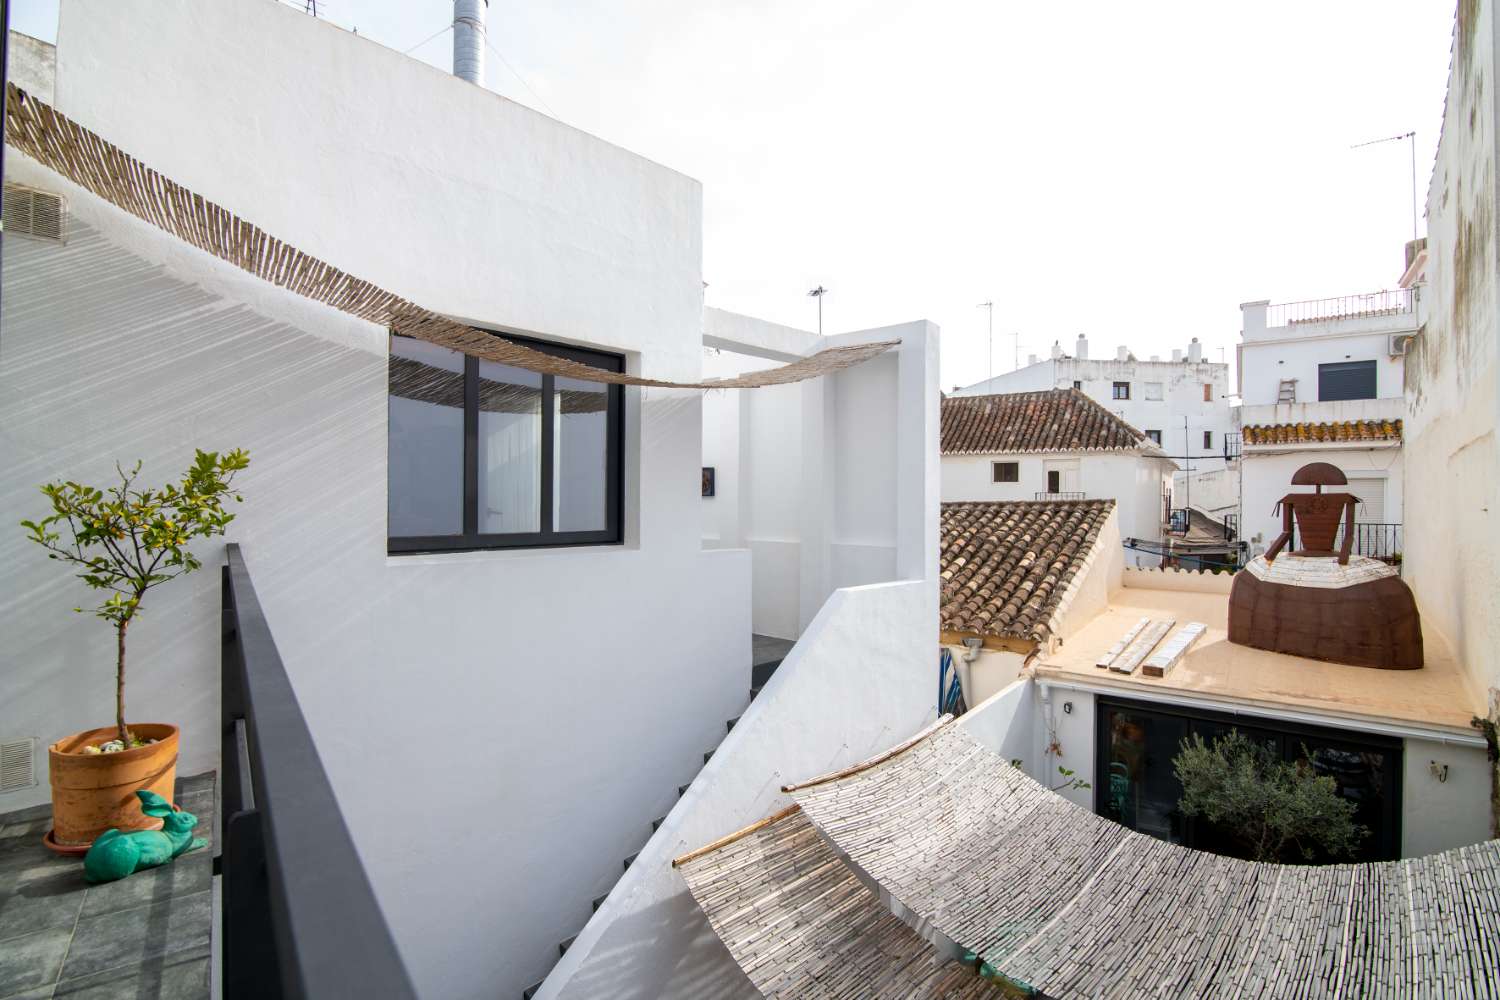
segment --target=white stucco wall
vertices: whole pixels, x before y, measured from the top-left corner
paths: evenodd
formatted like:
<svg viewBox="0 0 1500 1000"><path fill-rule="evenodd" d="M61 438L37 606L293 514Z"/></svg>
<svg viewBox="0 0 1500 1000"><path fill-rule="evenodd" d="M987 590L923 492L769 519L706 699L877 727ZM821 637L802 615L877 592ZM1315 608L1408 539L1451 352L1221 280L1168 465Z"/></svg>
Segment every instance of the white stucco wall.
<svg viewBox="0 0 1500 1000"><path fill-rule="evenodd" d="M974 707L956 721L979 741L1009 761L1021 760L1023 769L1027 755L1034 752L1036 713L1035 706L1034 682L1029 677L1016 680Z"/></svg>
<svg viewBox="0 0 1500 1000"><path fill-rule="evenodd" d="M936 652L932 646L929 589L925 582L902 582L838 590L825 604L791 652L547 980L537 1000L593 1000L597 997L690 1000L702 997L757 997L693 900L670 861L790 804L780 786L863 760L907 738L936 717Z"/></svg>
<svg viewBox="0 0 1500 1000"><path fill-rule="evenodd" d="M1062 472L1062 492L1083 492L1087 499L1115 498L1120 535L1159 543L1162 539L1163 493L1170 481L1172 466L1166 459L1126 452L1079 452L1071 453L963 455L942 455L942 501L1030 501L1047 489L1049 468ZM993 483L992 466L993 462L1016 462L1019 466L1019 482ZM1160 556L1134 551L1125 554L1129 565L1159 565Z"/></svg>
<svg viewBox="0 0 1500 1000"><path fill-rule="evenodd" d="M1414 312L1390 316L1356 317L1273 327L1265 327L1266 306L1263 302L1242 304L1241 394L1245 406L1275 404L1278 400L1281 379L1297 379L1296 400L1303 403L1318 402L1318 368L1320 364L1376 360L1377 398L1399 397L1402 393L1404 358L1389 354L1389 335L1415 333L1417 326ZM1355 418L1323 416L1323 420Z"/></svg>
<svg viewBox="0 0 1500 1000"><path fill-rule="evenodd" d="M697 392L627 391L626 545L599 548L387 558L385 332L287 295L186 248L8 153L7 179L66 191L75 226L67 247L7 240L0 384L0 519L11 524L40 510L35 485L56 475L103 481L115 459L142 458L153 481L181 471L194 445L250 449L243 513L233 525L350 826L420 991L429 997L512 996L541 976L631 854L744 705L749 680L750 568L743 552L703 552L697 528L701 417ZM668 378L696 376L700 366L700 189L694 181L269 0L222 3L65 0L60 17L58 107L172 177L307 250L435 309L488 325L625 352L632 370ZM0 731L53 739L109 718L109 632L70 613L83 591L9 531L1 536L0 675L7 679ZM183 771L211 768L217 759L218 579L212 569L159 592L132 633L132 706L184 726ZM414 788L447 819L416 819L402 803ZM7 796L2 809L44 799L42 788ZM234 38L233 49L202 44L204 38Z"/></svg>
<svg viewBox="0 0 1500 1000"><path fill-rule="evenodd" d="M1402 571L1422 606L1424 628L1436 629L1448 639L1476 688L1500 714L1500 534L1496 531L1500 482L1500 367L1497 363L1498 326L1496 221L1497 143L1500 139L1495 85L1497 34L1500 30L1493 3L1460 4L1453 64L1446 101L1442 135L1426 201L1430 257L1421 336L1416 338L1405 368L1408 522L1423 529L1409 537Z"/></svg>

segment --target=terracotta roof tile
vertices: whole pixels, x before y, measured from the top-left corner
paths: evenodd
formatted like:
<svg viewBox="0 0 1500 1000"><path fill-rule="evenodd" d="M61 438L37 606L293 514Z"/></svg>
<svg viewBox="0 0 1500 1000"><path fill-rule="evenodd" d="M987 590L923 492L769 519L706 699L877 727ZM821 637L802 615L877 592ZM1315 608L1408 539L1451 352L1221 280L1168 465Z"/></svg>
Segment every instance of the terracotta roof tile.
<svg viewBox="0 0 1500 1000"><path fill-rule="evenodd" d="M1242 431L1243 444L1266 445L1322 442L1402 440L1402 419L1392 420L1371 420L1322 423L1295 423L1245 426Z"/></svg>
<svg viewBox="0 0 1500 1000"><path fill-rule="evenodd" d="M1060 389L1031 392L974 396L947 397L942 400L941 449L942 454L970 454L1060 451L1124 450L1151 446L1140 432L1077 389Z"/></svg>
<svg viewBox="0 0 1500 1000"><path fill-rule="evenodd" d="M942 630L1040 640L1050 635L1050 621L1061 608L1067 587L1085 561L1116 501L1110 500L1016 502L963 502L942 504L940 537Z"/></svg>

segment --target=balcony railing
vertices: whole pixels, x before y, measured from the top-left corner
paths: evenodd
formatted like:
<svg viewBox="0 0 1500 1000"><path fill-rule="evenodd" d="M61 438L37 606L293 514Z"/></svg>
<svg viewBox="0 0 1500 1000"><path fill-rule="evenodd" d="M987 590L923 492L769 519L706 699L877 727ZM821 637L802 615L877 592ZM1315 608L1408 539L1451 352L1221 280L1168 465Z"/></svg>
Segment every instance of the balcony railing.
<svg viewBox="0 0 1500 1000"><path fill-rule="evenodd" d="M1080 501L1086 499L1086 494L1083 492L1036 492L1033 498L1037 501Z"/></svg>
<svg viewBox="0 0 1500 1000"><path fill-rule="evenodd" d="M221 738L222 850L214 865L222 876L222 995L229 1000L296 1000L329 997L415 998L415 994L358 855L290 683L238 545L229 544L222 573Z"/></svg>
<svg viewBox="0 0 1500 1000"><path fill-rule="evenodd" d="M1357 522L1354 527L1355 533L1351 554L1364 556L1389 562L1398 561L1402 555L1404 536L1402 523L1365 523ZM1346 534L1345 525L1341 523L1334 540L1333 551L1340 551ZM1288 549L1294 551L1300 547L1299 534L1294 527Z"/></svg>
<svg viewBox="0 0 1500 1000"><path fill-rule="evenodd" d="M1331 298L1269 305L1266 311L1266 327L1280 327L1339 319L1398 315L1412 312L1414 300L1411 289L1395 289Z"/></svg>

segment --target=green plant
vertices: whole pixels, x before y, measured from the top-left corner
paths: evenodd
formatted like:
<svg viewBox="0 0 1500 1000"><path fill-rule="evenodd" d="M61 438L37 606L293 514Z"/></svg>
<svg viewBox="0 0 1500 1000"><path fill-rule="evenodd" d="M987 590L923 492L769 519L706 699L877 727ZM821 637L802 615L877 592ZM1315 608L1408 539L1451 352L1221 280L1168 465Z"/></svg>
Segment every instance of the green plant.
<svg viewBox="0 0 1500 1000"><path fill-rule="evenodd" d="M1091 783L1075 777L1076 771L1059 765L1058 770L1064 781L1060 784L1052 787L1052 791L1071 790L1087 790L1092 788Z"/></svg>
<svg viewBox="0 0 1500 1000"><path fill-rule="evenodd" d="M187 546L192 540L223 534L235 515L226 511L226 502L243 500L231 487L235 473L249 466L248 454L240 449L221 454L199 451L179 483L156 488L138 488L135 483L141 467L140 461L129 471L115 466L121 482L104 490L70 481L51 482L40 487L51 503L52 513L38 521L21 521L31 540L48 550L49 557L79 566L76 575L92 588L110 593L98 606L85 610L111 623L117 632L116 719L119 739L126 748L136 744L126 726L124 704L126 634L148 590L202 566ZM55 528L67 528L67 541Z"/></svg>
<svg viewBox="0 0 1500 1000"><path fill-rule="evenodd" d="M1316 774L1306 760L1286 762L1265 745L1234 731L1208 745L1197 733L1183 741L1173 767L1184 789L1179 805L1185 816L1199 816L1228 830L1239 841L1252 861L1311 861L1320 850L1333 857L1351 857L1369 830L1354 822L1355 805L1340 796L1333 778Z"/></svg>

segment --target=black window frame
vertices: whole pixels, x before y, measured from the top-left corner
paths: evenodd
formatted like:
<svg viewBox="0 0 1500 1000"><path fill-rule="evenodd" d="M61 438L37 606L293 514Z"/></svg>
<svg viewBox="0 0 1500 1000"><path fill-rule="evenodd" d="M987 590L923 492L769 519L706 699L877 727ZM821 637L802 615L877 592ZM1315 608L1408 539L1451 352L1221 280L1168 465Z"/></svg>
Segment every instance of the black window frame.
<svg viewBox="0 0 1500 1000"><path fill-rule="evenodd" d="M1147 438L1153 442L1156 446L1161 446L1162 442L1162 430L1157 430L1148 429L1144 431Z"/></svg>
<svg viewBox="0 0 1500 1000"><path fill-rule="evenodd" d="M1378 398L1378 386L1379 378L1377 361L1371 359L1366 360L1325 363L1318 364L1318 401L1340 401Z"/></svg>
<svg viewBox="0 0 1500 1000"><path fill-rule="evenodd" d="M1108 817L1109 775L1108 710L1115 709L1132 713L1177 717L1185 721L1190 734L1194 723L1242 728L1249 735L1268 734L1280 739L1284 761L1297 760L1301 755L1293 752L1308 742L1358 752L1377 752L1390 755L1382 777L1388 823L1374 832L1359 861L1392 861L1401 859L1403 843L1404 773L1405 742L1401 737L1311 724L1270 716L1258 716L1131 698L1099 695L1095 699L1094 739L1095 775L1092 808L1097 815ZM1194 849L1203 849L1198 821L1184 817L1181 844Z"/></svg>
<svg viewBox="0 0 1500 1000"><path fill-rule="evenodd" d="M1117 381L1112 383L1112 400L1131 400L1130 382L1126 381Z"/></svg>
<svg viewBox="0 0 1500 1000"><path fill-rule="evenodd" d="M1081 380L1073 380L1072 385L1073 389L1081 391L1083 390L1083 384Z"/></svg>
<svg viewBox="0 0 1500 1000"><path fill-rule="evenodd" d="M482 533L478 529L479 358L464 354L463 478L462 533L432 536L392 536L387 523L387 553L392 555L513 549L559 548L586 545L623 544L624 452L625 402L622 385L603 383L607 391L606 418L606 479L605 528L582 531L557 531L553 524L554 437L556 430L553 416L556 375L541 373L540 530L534 532ZM607 372L624 373L624 355L553 343L496 331L485 331L498 338L549 355L575 361Z"/></svg>
<svg viewBox="0 0 1500 1000"><path fill-rule="evenodd" d="M1061 493L1061 480L1062 470L1058 469L1051 469L1046 471L1047 481L1047 492L1053 494Z"/></svg>
<svg viewBox="0 0 1500 1000"><path fill-rule="evenodd" d="M997 461L992 461L992 484L1006 484L1019 482L1019 462ZM1013 474L1011 478L1000 478L1001 470L1006 470Z"/></svg>
<svg viewBox="0 0 1500 1000"><path fill-rule="evenodd" d="M1203 448L1208 449L1213 449L1212 430L1205 430L1202 432L1203 436Z"/></svg>

